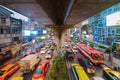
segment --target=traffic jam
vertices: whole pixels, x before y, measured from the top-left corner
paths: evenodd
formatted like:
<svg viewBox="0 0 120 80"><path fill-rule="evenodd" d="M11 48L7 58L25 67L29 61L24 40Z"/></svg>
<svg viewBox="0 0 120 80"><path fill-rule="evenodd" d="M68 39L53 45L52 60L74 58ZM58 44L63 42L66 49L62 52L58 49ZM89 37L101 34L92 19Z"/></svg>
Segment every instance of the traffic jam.
<svg viewBox="0 0 120 80"><path fill-rule="evenodd" d="M1 66L0 67L0 80L45 80L45 76L51 65L51 61L54 51L55 47L54 46L54 42L52 40L48 40L46 45L42 43L40 45L36 44L34 44L38 46L37 47L36 46L34 50L33 47L30 46L33 46L32 42L30 43L31 42L20 44L18 44L10 47L4 48L4 54L0 55ZM20 52L22 54L17 54ZM1 53L3 53L2 51Z"/></svg>
<svg viewBox="0 0 120 80"><path fill-rule="evenodd" d="M105 60L104 53L101 52L87 45L83 42L79 42L75 44L77 45L75 45L71 42L67 42L69 43L65 43L66 51L65 58L66 56L66 61L68 65L67 64L67 68L71 68L69 70L69 80L120 80L120 72L119 72L112 67L107 65L106 63L105 65Z"/></svg>
<svg viewBox="0 0 120 80"><path fill-rule="evenodd" d="M49 40L46 42L47 44L40 43L42 44L36 43L33 47L33 43L28 42L30 43L17 44L10 47L3 48L4 51L2 52L5 54L0 55L1 62L2 66L0 66L0 80L46 80L46 75L51 65L52 61L52 57L54 56L54 51L56 47L55 42L54 44L53 40ZM73 42L67 41L69 42L65 42L64 47L65 45L65 57L66 63L68 70L68 76L69 76L68 80L120 80L120 73L112 68L113 67L108 66L104 63L105 61L104 53L101 52L89 46L82 42L75 43L77 44L75 45L71 43ZM21 51L21 55L17 54L17 53Z"/></svg>

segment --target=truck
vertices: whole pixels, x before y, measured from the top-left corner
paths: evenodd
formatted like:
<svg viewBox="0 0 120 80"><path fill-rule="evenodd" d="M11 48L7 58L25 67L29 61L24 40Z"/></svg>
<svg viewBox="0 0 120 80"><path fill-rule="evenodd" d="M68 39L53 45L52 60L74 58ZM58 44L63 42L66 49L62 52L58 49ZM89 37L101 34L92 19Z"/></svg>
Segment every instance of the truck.
<svg viewBox="0 0 120 80"><path fill-rule="evenodd" d="M20 60L20 70L24 73L29 73L29 72L34 70L37 65L40 61L41 60L39 56L35 54L31 54L25 57Z"/></svg>

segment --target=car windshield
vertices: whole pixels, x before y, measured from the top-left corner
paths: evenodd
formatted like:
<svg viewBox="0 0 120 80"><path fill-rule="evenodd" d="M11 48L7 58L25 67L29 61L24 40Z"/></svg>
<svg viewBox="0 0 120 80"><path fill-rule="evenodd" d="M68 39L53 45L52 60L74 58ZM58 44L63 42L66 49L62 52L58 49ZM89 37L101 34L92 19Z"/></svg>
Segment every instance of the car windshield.
<svg viewBox="0 0 120 80"><path fill-rule="evenodd" d="M36 74L42 74L42 69L37 69L36 72Z"/></svg>
<svg viewBox="0 0 120 80"><path fill-rule="evenodd" d="M50 49L47 53L47 54L51 54L51 53Z"/></svg>
<svg viewBox="0 0 120 80"><path fill-rule="evenodd" d="M103 58L103 55L101 54L95 54L94 57L94 59L98 59L96 60L101 59Z"/></svg>
<svg viewBox="0 0 120 80"><path fill-rule="evenodd" d="M5 71L4 70L0 70L0 76L2 76L3 75Z"/></svg>

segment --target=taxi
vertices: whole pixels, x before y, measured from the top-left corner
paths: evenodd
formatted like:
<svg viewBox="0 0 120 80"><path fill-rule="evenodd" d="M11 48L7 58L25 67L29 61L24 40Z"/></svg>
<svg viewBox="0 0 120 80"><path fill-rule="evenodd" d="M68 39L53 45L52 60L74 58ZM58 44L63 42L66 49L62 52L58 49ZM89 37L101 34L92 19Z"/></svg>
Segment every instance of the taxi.
<svg viewBox="0 0 120 80"><path fill-rule="evenodd" d="M120 80L120 72L114 70L107 67L106 67L104 68L103 69L103 73L108 79L109 80Z"/></svg>
<svg viewBox="0 0 120 80"><path fill-rule="evenodd" d="M9 77L13 74L20 68L20 64L18 63L11 63L9 64L8 64L2 68L0 70L0 80L8 80Z"/></svg>
<svg viewBox="0 0 120 80"><path fill-rule="evenodd" d="M45 80L44 77L47 72L49 67L49 62L50 64L49 60L45 60L41 62L38 66L35 72L32 77L32 80Z"/></svg>
<svg viewBox="0 0 120 80"><path fill-rule="evenodd" d="M24 78L20 76L12 78L12 80L24 80Z"/></svg>

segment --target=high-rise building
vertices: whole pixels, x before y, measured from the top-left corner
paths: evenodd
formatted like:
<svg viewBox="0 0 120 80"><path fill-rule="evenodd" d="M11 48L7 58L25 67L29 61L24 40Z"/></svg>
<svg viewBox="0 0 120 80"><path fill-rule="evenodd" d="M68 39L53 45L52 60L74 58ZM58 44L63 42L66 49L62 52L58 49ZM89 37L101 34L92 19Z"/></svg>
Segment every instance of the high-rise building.
<svg viewBox="0 0 120 80"><path fill-rule="evenodd" d="M117 4L99 13L94 16L89 18L88 20L88 24L87 25L92 27L92 32L93 36L94 40L93 38L94 41L109 45L111 45L111 44L116 42L120 42L120 25L107 26L107 20L106 20L108 15L112 14L116 12L120 12L120 3L118 4ZM88 31L89 29L90 28L85 29Z"/></svg>

